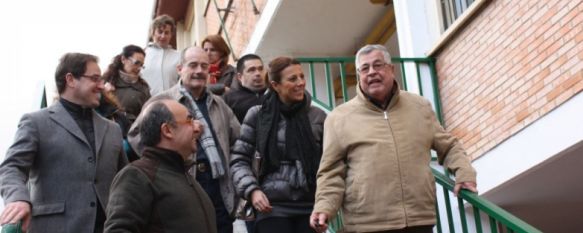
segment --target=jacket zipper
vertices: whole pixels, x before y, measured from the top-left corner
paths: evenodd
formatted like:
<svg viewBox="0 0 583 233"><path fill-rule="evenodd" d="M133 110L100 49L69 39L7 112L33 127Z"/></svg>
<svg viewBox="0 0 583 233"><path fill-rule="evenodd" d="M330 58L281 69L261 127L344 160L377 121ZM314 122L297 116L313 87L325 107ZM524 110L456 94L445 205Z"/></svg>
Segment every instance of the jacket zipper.
<svg viewBox="0 0 583 233"><path fill-rule="evenodd" d="M407 215L407 211L404 204L404 192L402 175L401 168L401 164L399 158L399 154L397 148L397 144L395 140L394 134L390 123L388 120L388 116L386 110L384 112L383 110L384 118L387 122L392 136L393 134L393 142L395 146L395 154L397 161L398 170L400 182L399 181L401 188L401 203L405 216L405 224L407 224L408 220Z"/></svg>

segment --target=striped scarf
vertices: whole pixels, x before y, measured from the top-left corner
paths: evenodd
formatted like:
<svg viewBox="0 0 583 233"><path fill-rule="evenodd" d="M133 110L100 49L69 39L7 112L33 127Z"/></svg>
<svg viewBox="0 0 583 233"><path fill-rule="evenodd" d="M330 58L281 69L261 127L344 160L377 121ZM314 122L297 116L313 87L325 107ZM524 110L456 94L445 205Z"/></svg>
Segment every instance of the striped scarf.
<svg viewBox="0 0 583 233"><path fill-rule="evenodd" d="M203 133L199 139L200 143L208 158L211 167L213 179L221 177L225 175L225 169L223 165L222 160L212 134L210 127L196 103L190 93L181 85L180 91L190 102L191 108L191 112L194 116L195 119L200 121L203 127Z"/></svg>

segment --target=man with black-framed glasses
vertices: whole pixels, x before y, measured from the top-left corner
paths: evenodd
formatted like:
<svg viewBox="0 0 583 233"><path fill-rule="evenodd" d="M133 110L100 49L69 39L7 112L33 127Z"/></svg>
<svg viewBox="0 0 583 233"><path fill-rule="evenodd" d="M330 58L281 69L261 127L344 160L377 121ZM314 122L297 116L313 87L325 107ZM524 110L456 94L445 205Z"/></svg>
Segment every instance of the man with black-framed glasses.
<svg viewBox="0 0 583 233"><path fill-rule="evenodd" d="M7 152L6 158L0 166L0 192L7 206L0 217L0 224L23 222L23 229L30 233L41 232L103 232L106 205L109 197L109 189L115 174L128 163L123 151L121 130L118 125L98 115L93 109L98 106L104 85L97 57L88 54L74 53L67 53L61 59L55 74L55 79L60 99L51 106L36 112L25 114L20 121L14 142Z"/></svg>

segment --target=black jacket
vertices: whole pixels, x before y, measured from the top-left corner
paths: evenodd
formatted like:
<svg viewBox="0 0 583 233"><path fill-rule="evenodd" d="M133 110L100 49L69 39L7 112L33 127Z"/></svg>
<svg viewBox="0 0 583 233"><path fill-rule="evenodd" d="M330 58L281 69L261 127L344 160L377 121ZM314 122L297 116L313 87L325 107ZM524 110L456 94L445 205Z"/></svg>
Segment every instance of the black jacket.
<svg viewBox="0 0 583 233"><path fill-rule="evenodd" d="M226 93L223 97L225 102L233 111L236 117L242 124L246 114L250 108L257 105L261 105L265 91L265 89L257 92L251 90L241 85L236 89L234 89Z"/></svg>
<svg viewBox="0 0 583 233"><path fill-rule="evenodd" d="M260 185L252 170L251 165L256 149L256 126L258 113L262 106L257 106L250 109L241 127L241 131L240 136L231 151L231 175L235 189L238 195L246 199L250 199L250 194L256 189L261 189L266 195L271 203L313 203L314 196L307 191L307 185L305 180L305 176L302 171L301 164L297 161L282 162L279 171L275 173L269 174L265 177ZM322 144L323 126L326 115L324 111L311 105L308 114L313 134L320 147ZM286 122L284 117L281 117L281 121L278 123L277 140L278 147L283 151L285 150L285 134Z"/></svg>

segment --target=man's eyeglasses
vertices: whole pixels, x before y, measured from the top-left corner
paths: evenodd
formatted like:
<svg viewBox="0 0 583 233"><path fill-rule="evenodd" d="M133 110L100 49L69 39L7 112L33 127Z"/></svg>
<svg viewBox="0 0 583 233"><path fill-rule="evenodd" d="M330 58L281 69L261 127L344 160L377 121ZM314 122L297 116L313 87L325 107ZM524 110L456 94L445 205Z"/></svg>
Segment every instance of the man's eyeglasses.
<svg viewBox="0 0 583 233"><path fill-rule="evenodd" d="M143 62L138 60L131 57L128 58L128 59L132 64L140 67L143 68L144 66L143 67L144 63Z"/></svg>
<svg viewBox="0 0 583 233"><path fill-rule="evenodd" d="M184 124L193 126L194 124L195 119L190 115L188 115L185 120L181 121L175 120L176 124L180 125Z"/></svg>
<svg viewBox="0 0 583 233"><path fill-rule="evenodd" d="M373 70L378 72L379 71L387 65L391 65L384 62L376 62L371 65L367 64L362 65L357 71L362 75L362 74L366 74L370 72L371 66Z"/></svg>
<svg viewBox="0 0 583 233"><path fill-rule="evenodd" d="M95 83L103 83L104 81L104 80L101 75L90 75L92 76L86 75L80 75L80 77L84 77L89 79L91 81Z"/></svg>

